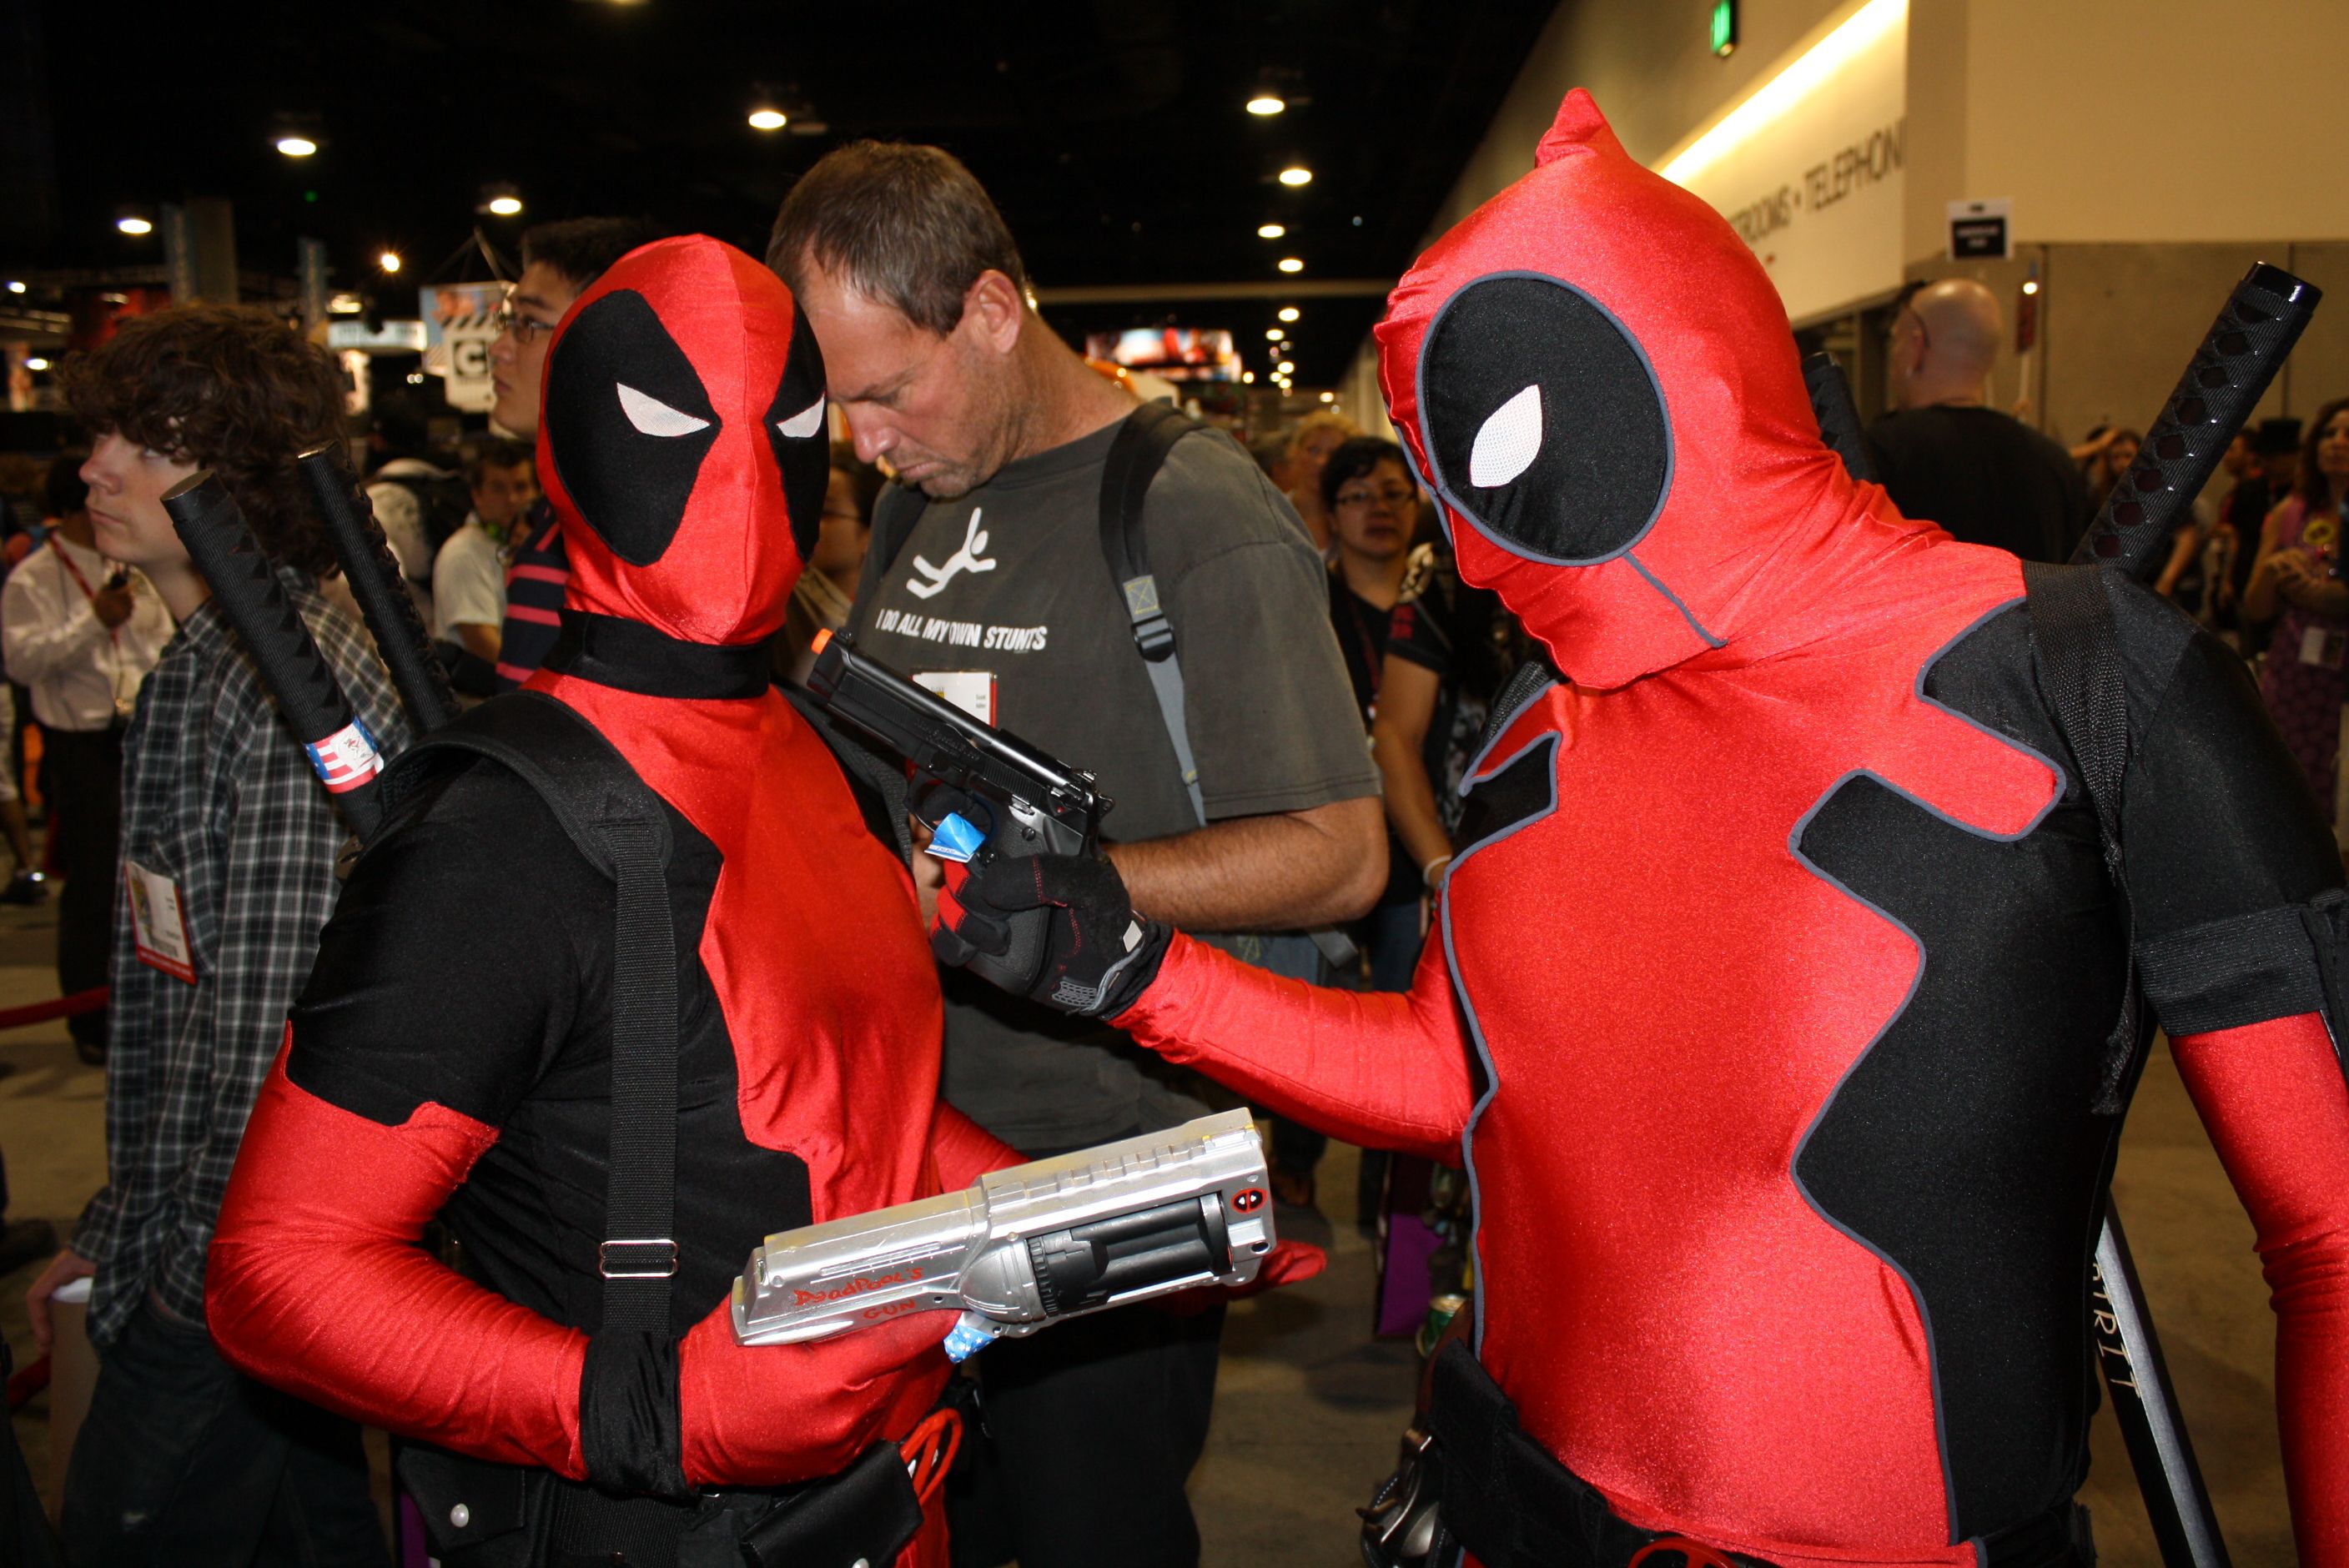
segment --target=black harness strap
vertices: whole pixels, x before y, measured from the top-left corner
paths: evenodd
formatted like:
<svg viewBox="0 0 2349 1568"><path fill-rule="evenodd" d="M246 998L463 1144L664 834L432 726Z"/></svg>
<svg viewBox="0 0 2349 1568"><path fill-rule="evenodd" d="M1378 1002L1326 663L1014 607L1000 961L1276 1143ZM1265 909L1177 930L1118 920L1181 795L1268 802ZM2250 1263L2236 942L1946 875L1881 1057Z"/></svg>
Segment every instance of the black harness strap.
<svg viewBox="0 0 2349 1568"><path fill-rule="evenodd" d="M2036 675L2042 695L2081 772L2081 784L2096 817L2103 857L2122 913L2127 960L2119 1014L2106 1042L2092 1111L2116 1116L2125 1107L2129 1077L2140 1048L2140 1002L2123 852L2121 791L2128 759L2129 741L2125 678L2113 611L2102 567L2054 566L2025 562L2023 566Z"/></svg>
<svg viewBox="0 0 2349 1568"><path fill-rule="evenodd" d="M673 842L660 800L617 749L574 711L536 692L516 692L479 706L411 748L386 777L387 799L394 803L422 777L433 759L452 752L488 757L514 772L544 801L585 857L617 886L605 1235L595 1261L603 1283L601 1319L582 1375L582 1429L593 1472L629 1490L680 1495L674 1346L670 1328L671 1284L679 1263L674 1231L678 1032L677 956L666 876ZM650 1412L650 1433L635 1418Z"/></svg>

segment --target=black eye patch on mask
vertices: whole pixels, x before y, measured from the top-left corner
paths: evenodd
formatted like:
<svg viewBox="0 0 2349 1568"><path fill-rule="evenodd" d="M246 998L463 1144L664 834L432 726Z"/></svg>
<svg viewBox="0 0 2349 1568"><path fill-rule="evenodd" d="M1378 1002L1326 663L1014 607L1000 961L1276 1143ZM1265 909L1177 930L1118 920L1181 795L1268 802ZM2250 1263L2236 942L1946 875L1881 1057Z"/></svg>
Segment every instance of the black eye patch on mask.
<svg viewBox="0 0 2349 1568"><path fill-rule="evenodd" d="M644 296L633 290L616 290L582 309L554 346L544 406L549 450L564 490L585 521L623 562L648 566L664 554L683 518L702 463L717 437L720 422L693 366Z"/></svg>
<svg viewBox="0 0 2349 1568"><path fill-rule="evenodd" d="M1479 279L1453 295L1429 329L1419 365L1419 413L1438 490L1497 542L1529 558L1564 564L1589 563L1619 553L1641 538L1661 509L1671 472L1671 433L1660 387L1645 358L1618 320L1579 291L1548 276L1512 273Z"/></svg>
<svg viewBox="0 0 2349 1568"><path fill-rule="evenodd" d="M802 564L812 560L830 471L830 446L827 413L824 407L825 374L820 348L803 313L794 304L792 342L781 379L765 418L765 432L779 465L792 538Z"/></svg>

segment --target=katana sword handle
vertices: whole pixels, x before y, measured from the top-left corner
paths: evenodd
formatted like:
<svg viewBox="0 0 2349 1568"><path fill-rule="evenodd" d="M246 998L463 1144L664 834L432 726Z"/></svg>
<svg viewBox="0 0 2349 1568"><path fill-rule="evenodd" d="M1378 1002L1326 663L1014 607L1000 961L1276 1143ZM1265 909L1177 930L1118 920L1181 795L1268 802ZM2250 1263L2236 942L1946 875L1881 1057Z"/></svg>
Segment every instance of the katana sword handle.
<svg viewBox="0 0 2349 1568"><path fill-rule="evenodd" d="M1878 481L1847 377L1832 356L1823 351L1804 356L1801 371L1824 444L1840 458L1849 477L1857 483L1871 483Z"/></svg>
<svg viewBox="0 0 2349 1568"><path fill-rule="evenodd" d="M370 503L342 460L338 445L326 445L304 452L296 459L348 585L418 736L428 734L457 717L460 707L444 669L430 651L430 639Z"/></svg>
<svg viewBox="0 0 2349 1568"><path fill-rule="evenodd" d="M2097 1243L2092 1283L2091 1320L2104 1377L2164 1563L2169 1568L2229 1568L2230 1559L2180 1413L2116 1208L2108 1200Z"/></svg>
<svg viewBox="0 0 2349 1568"><path fill-rule="evenodd" d="M164 493L162 503L198 571L257 667L262 682L358 838L366 842L378 828L381 808L376 790L381 762L376 745L260 548L233 497L210 469L199 469Z"/></svg>
<svg viewBox="0 0 2349 1568"><path fill-rule="evenodd" d="M2139 581L2151 579L2166 557L2168 536L2183 520L2298 340L2323 294L2317 287L2277 267L2255 263L2230 295L2139 449L2137 459L2115 486L2073 556L2074 563L2111 563Z"/></svg>

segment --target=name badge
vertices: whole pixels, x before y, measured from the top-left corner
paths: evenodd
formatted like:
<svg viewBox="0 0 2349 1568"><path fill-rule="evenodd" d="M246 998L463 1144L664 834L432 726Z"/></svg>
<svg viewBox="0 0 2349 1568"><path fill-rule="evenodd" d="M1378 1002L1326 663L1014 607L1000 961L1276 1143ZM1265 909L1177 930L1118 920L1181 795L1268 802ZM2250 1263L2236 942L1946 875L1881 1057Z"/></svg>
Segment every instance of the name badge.
<svg viewBox="0 0 2349 1568"><path fill-rule="evenodd" d="M123 864L129 905L133 920L136 954L140 963L191 985L197 979L187 934L184 911L178 887L174 880L125 859Z"/></svg>
<svg viewBox="0 0 2349 1568"><path fill-rule="evenodd" d="M991 672L980 671L920 673L911 676L912 681L990 727L997 723L997 679Z"/></svg>
<svg viewBox="0 0 2349 1568"><path fill-rule="evenodd" d="M2299 652L2300 662L2304 665L2336 670L2344 667L2344 655L2349 655L2349 634L2339 628L2311 624L2304 630Z"/></svg>

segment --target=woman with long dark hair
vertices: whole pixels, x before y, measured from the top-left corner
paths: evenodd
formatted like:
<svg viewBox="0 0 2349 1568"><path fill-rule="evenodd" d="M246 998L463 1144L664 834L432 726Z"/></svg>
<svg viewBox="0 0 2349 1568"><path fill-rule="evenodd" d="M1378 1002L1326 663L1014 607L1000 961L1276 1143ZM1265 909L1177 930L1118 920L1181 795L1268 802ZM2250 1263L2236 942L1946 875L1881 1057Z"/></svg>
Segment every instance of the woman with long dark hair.
<svg viewBox="0 0 2349 1568"><path fill-rule="evenodd" d="M2260 549L2243 600L2244 617L2253 623L2278 616L2261 672L2261 687L2271 716L2328 813L2333 809L2342 705L2349 698L2349 670L2344 670L2344 655L2349 655L2349 585L2337 578L2343 502L2349 498L2349 397L2327 403L2310 424L2292 494L2269 512L2262 528Z"/></svg>

